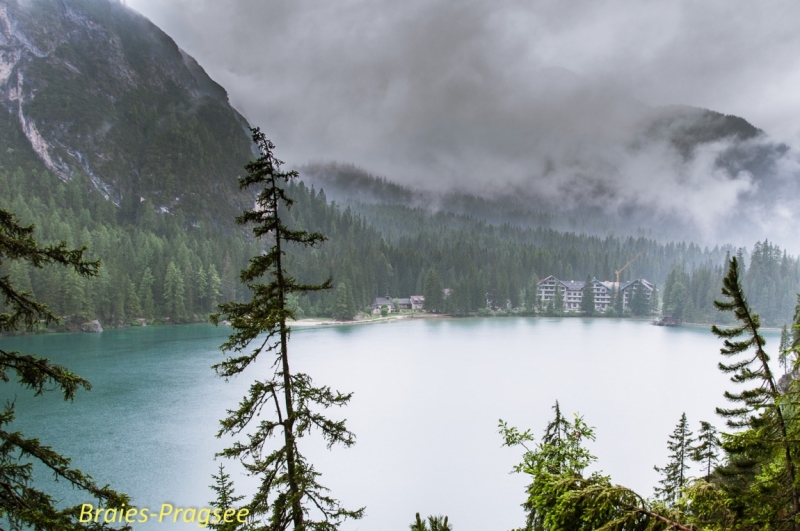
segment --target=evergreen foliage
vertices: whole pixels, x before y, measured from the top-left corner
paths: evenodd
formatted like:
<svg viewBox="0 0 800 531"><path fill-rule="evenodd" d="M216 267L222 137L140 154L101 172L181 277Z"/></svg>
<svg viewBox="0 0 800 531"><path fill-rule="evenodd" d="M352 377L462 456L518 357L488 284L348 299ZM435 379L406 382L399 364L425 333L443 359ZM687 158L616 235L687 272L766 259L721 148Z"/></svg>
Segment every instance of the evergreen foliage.
<svg viewBox="0 0 800 531"><path fill-rule="evenodd" d="M719 460L719 452L721 445L716 428L706 421L701 421L701 428L696 440L697 444L692 449L692 459L702 465L704 469L706 481L710 481L712 473Z"/></svg>
<svg viewBox="0 0 800 531"><path fill-rule="evenodd" d="M580 305L581 311L584 316L593 316L595 313L595 302L594 287L591 276L587 276L583 291L583 294Z"/></svg>
<svg viewBox="0 0 800 531"><path fill-rule="evenodd" d="M729 427L742 430L726 435L722 448L731 456L732 463L725 473L730 477L748 478L758 475L758 484L749 489L753 504L751 514L758 514L769 506L775 512L769 524L780 528L800 517L800 501L796 472L798 453L797 439L800 423L787 421L786 414L794 410L787 401L792 395L782 396L769 365L769 357L764 349L766 342L760 331L760 318L751 309L745 297L740 277L739 260L734 256L730 261L728 273L723 280L722 293L726 300L714 302L719 311L732 311L739 326L723 329L712 325L712 331L725 341L721 353L733 362L729 364L720 363L719 367L724 373L731 374L731 381L738 384L751 383L755 386L737 393L725 392L725 398L739 406L732 409L717 408L717 413L726 418ZM762 466L763 459L771 457L779 459L774 465L766 468Z"/></svg>
<svg viewBox="0 0 800 531"><path fill-rule="evenodd" d="M789 358L791 351L792 339L785 323L781 331L779 350L779 362L784 371L785 375L788 371L788 367L790 363Z"/></svg>
<svg viewBox="0 0 800 531"><path fill-rule="evenodd" d="M330 279L321 284L302 284L288 272L286 256L289 249L313 247L325 240L321 233L289 228L285 215L295 203L286 193L286 184L298 176L295 171L281 171L282 162L273 156L274 145L257 129L252 129L252 137L259 149L260 157L246 166L247 175L240 179L240 187L260 186L255 208L244 212L236 221L243 225L252 223L254 237L269 241L266 253L251 258L249 267L241 271L240 279L252 293L252 299L246 303L228 302L219 305L220 312L212 317L216 324L223 318L230 320L233 332L221 350L232 353L214 368L221 377L228 378L241 373L262 354L273 354L272 373L266 379L255 381L237 409L228 411L218 435L238 435L255 428L247 437L236 441L219 455L240 460L249 474L260 478L261 483L247 506L253 519L252 528L257 530L332 531L348 518L361 519L364 509L346 510L316 481L319 475L300 450L298 441L316 428L330 447L338 443L348 447L355 443L355 436L346 429L344 421L330 420L314 409L346 405L352 396L333 391L328 387L314 387L310 375L290 372L288 345L289 329L286 322L295 316L287 304L288 295L321 291L331 287ZM258 418L266 405L275 406L275 417L268 419ZM280 446L271 450L265 445L276 436L281 438ZM266 276L266 283L258 282Z"/></svg>
<svg viewBox="0 0 800 531"><path fill-rule="evenodd" d="M238 509L238 502L244 499L244 495L236 495L234 489L233 483L230 479L230 475L225 472L224 467L221 463L219 467L218 475L211 474L214 482L210 487L216 494L216 499L210 502L210 506L215 509L220 509L223 515L227 509ZM209 521L208 528L220 531L242 531L250 526L243 525L237 521L226 522L224 520L214 523Z"/></svg>
<svg viewBox="0 0 800 531"><path fill-rule="evenodd" d="M336 307L333 315L335 319L345 321L352 320L356 312L355 305L352 294L348 286L340 282L336 289Z"/></svg>
<svg viewBox="0 0 800 531"><path fill-rule="evenodd" d="M656 496L669 505L674 504L687 482L687 472L689 468L689 461L692 455L693 435L689 429L685 413L683 413L679 422L669 439L667 446L670 453L668 463L663 468L653 467L664 476L659 482L661 486L655 489Z"/></svg>
<svg viewBox="0 0 800 531"><path fill-rule="evenodd" d="M798 531L800 519L796 504L797 485L796 464L800 451L799 382L791 379L785 392L779 389L771 372L758 317L749 307L741 284L740 257L730 259L722 290L725 300L715 302L720 311L733 312L737 325L729 328L712 327L713 332L725 340L721 353L731 361L719 365L736 384L751 384L750 388L737 393L726 392L725 397L737 406L730 409L717 409L733 431L722 434L721 441L711 423L702 422L696 446L691 444L691 434L684 414L670 439L670 463L661 470L665 476L657 490L660 499L648 500L627 488L615 484L600 472L584 475L581 468L594 459L579 442L592 434L575 427L565 430L567 440L574 439L565 454L553 454L545 443L531 449L526 444L534 439L529 431L523 433L500 422L505 446L525 446L525 460L515 470L530 473L532 478L524 506L529 516L524 531L610 530L753 531ZM694 479L687 476L687 458L701 463L704 477ZM554 466L564 462L563 455L572 455L580 466ZM551 426L562 425L558 409ZM799 314L794 326L800 328Z"/></svg>
<svg viewBox="0 0 800 531"><path fill-rule="evenodd" d="M527 445L534 440L529 430L521 432L500 420L500 432L506 447L520 446L524 447L523 462L515 467L515 471L530 474L532 482L527 488L527 498L523 506L527 512L526 526L513 531L579 531L608 530L665 531L669 529L684 531L696 531L692 526L683 524L684 517L678 509L671 508L658 501L650 502L629 489L611 483L611 479L600 472L584 475L585 469L596 459L583 444L594 439L594 431L576 414L573 422L564 419L556 402L555 417L548 425L540 443L532 448Z"/></svg>
<svg viewBox="0 0 800 531"><path fill-rule="evenodd" d="M70 466L71 461L37 439L26 438L22 433L5 431L15 418L14 402L8 402L0 414L0 520L12 530L35 529L45 531L94 530L113 529L104 523L80 523L79 518L81 506L60 507L60 502L41 488L41 481L34 483L35 471L43 469L53 474L55 481L63 481L97 500L97 505L120 511L129 502L129 498L105 486L98 485L92 477ZM70 249L66 242L42 246L34 238L34 225L25 226L9 211L0 209L0 266L9 263L14 266L13 271L20 272L19 263L25 263L34 269L43 269L49 265L59 265L79 279L97 276L100 262L85 259L86 248ZM13 379L24 388L30 390L37 396L55 389L62 394L65 401L72 401L80 389L91 390L91 383L65 368L35 355L0 349L0 379L7 384ZM24 329L30 331L44 323L58 322L58 318L45 304L36 300L28 289L19 289L9 274L0 276L0 289L3 305L0 315L0 334Z"/></svg>
<svg viewBox="0 0 800 531"><path fill-rule="evenodd" d="M442 311L444 305L443 288L441 277L438 271L434 269L430 269L425 277L423 292L424 300L424 309L431 312L437 313Z"/></svg>
<svg viewBox="0 0 800 531"><path fill-rule="evenodd" d="M558 316L564 314L564 306L565 302L564 295L564 291L561 286L557 285L555 290L555 294L553 300L552 315Z"/></svg>
<svg viewBox="0 0 800 531"><path fill-rule="evenodd" d="M650 304L648 300L645 288L640 284L636 284L633 288L633 293L631 297L630 305L631 313L635 316L644 316L650 314ZM654 292L651 296L655 296Z"/></svg>
<svg viewBox="0 0 800 531"><path fill-rule="evenodd" d="M452 531L452 527L449 523L449 520L447 516L434 516L432 515L427 517L427 521L421 519L419 513L416 513L415 522L409 526L412 531Z"/></svg>

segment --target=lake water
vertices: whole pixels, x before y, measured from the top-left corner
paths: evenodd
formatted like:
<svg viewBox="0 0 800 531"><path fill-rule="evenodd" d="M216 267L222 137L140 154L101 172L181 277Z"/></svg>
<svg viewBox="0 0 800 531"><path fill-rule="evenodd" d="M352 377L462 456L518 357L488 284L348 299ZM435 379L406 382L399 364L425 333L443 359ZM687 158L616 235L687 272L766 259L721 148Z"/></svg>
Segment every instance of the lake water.
<svg viewBox="0 0 800 531"><path fill-rule="evenodd" d="M502 530L522 525L526 477L508 473L521 456L517 449L502 448L497 426L499 418L540 435L557 399L565 413L580 412L596 431L597 441L589 446L599 458L597 466L615 480L648 496L659 479L652 465L663 465L667 457L666 440L684 411L696 432L701 419L723 427L713 408L724 405L723 390L734 387L717 368L721 343L707 328L661 328L639 321L603 319L498 318L494 319L419 319L364 326L332 327L294 330L289 346L294 368L311 374L317 383L355 393L350 405L330 416L348 419L348 427L358 435L355 447L326 450L317 437L303 440L303 448L322 475L321 481L347 508L367 507L365 519L345 525L344 530L407 529L415 514L448 514L456 531ZM37 353L64 365L93 382L93 391L79 393L74 403L65 403L54 395L35 398L14 384L4 384L3 399L16 396L18 421L12 426L72 457L74 465L115 488L131 495L138 506L155 509L166 501L176 506L205 506L213 497L208 485L218 464L212 458L226 443L214 437L225 410L235 406L253 379L267 374L265 362L226 384L209 367L222 358L218 348L230 330L206 325L109 330L101 334L70 334L1 338L2 347ZM253 489L252 480L230 465L239 493ZM196 524L138 526L153 529L197 529ZM58 496L72 502L89 501L62 487ZM777 351L778 333L767 332L769 352Z"/></svg>

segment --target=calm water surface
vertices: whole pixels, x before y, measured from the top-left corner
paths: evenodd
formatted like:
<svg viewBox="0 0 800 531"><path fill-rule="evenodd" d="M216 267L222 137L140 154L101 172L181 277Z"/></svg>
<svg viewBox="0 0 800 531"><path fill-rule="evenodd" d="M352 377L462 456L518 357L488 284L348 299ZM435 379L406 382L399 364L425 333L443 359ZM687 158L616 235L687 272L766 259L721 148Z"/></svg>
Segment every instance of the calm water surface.
<svg viewBox="0 0 800 531"><path fill-rule="evenodd" d="M649 495L658 477L652 466L665 464L666 440L684 411L696 432L700 419L722 426L713 409L725 403L721 393L733 385L717 370L720 342L705 328L663 328L623 319L508 319L413 320L377 325L295 330L290 346L294 369L310 373L318 383L355 393L350 406L331 415L345 419L358 438L355 447L326 450L317 438L307 439L304 449L322 475L321 481L349 508L367 507L366 517L344 529L379 530L406 529L416 513L449 515L456 531L502 530L522 525L525 477L508 474L521 452L503 447L496 428L499 418L540 435L557 399L566 413L579 411L596 430L597 441L590 446L599 459L596 468L612 475L613 480ZM4 348L38 353L66 366L93 382L93 391L80 393L74 403L64 403L56 395L36 398L15 385L4 385L3 398L16 398L18 419L13 426L72 457L74 465L131 496L137 505L154 509L166 501L178 506L205 506L213 497L208 485L217 465L212 456L226 444L214 436L225 410L235 406L253 379L268 374L265 362L226 384L209 367L222 358L218 349L230 329L194 325L106 331L101 334L68 334L0 339ZM252 490L253 482L231 464L230 470L241 494ZM152 529L197 529L196 524L139 526ZM64 488L57 495L70 502L89 501ZM771 353L777 349L777 333L767 333Z"/></svg>

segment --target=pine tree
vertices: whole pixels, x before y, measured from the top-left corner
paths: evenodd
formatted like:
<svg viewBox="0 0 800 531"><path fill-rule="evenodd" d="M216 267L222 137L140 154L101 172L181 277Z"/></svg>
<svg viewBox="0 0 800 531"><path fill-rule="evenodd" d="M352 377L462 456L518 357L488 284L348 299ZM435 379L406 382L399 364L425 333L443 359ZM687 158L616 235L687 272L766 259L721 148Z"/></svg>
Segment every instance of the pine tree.
<svg viewBox="0 0 800 531"><path fill-rule="evenodd" d="M219 455L240 460L248 473L261 479L259 488L248 504L254 528L275 531L333 531L347 518L362 518L364 509L346 510L317 481L319 474L300 451L298 441L313 429L318 429L329 448L336 443L348 447L355 443L355 436L345 428L345 422L328 419L313 409L347 405L352 395L332 391L329 387L313 387L310 375L290 371L288 342L290 332L286 321L295 317L287 305L287 296L330 289L330 279L321 284L300 284L285 269L286 248L315 246L325 240L322 234L292 229L285 225L285 219L294 201L285 194L285 187L298 176L296 171L281 171L282 162L273 156L274 145L257 129L252 129L252 139L259 147L260 157L246 166L247 175L239 179L240 188L260 186L255 209L246 211L235 220L240 224L254 224L253 235L270 243L266 252L251 258L249 266L239 276L253 295L249 303L227 302L219 306L220 312L211 317L215 324L224 318L229 320L234 331L222 346L223 352L231 352L224 361L214 366L218 374L226 379L241 373L262 354L273 354L274 372L264 380L255 381L237 409L229 411L218 434L236 436L254 428L247 438L242 437ZM259 419L259 413L268 404L275 405L274 417ZM273 450L266 444L277 435L281 443ZM257 282L266 276L267 283Z"/></svg>
<svg viewBox="0 0 800 531"><path fill-rule="evenodd" d="M615 285L613 299L613 306L617 316L622 316L624 309L624 296L619 289L619 285Z"/></svg>
<svg viewBox="0 0 800 531"><path fill-rule="evenodd" d="M352 320L355 313L355 306L352 295L348 287L345 283L339 283L336 289L336 304L334 312L334 318L338 320L347 321Z"/></svg>
<svg viewBox="0 0 800 531"><path fill-rule="evenodd" d="M164 297L166 313L174 322L180 322L186 319L185 295L184 280L183 275L174 262L170 262L168 266L164 282Z"/></svg>
<svg viewBox="0 0 800 531"><path fill-rule="evenodd" d="M591 276L587 276L584 286L580 305L581 311L584 316L593 316L595 312L595 308L594 285Z"/></svg>
<svg viewBox="0 0 800 531"><path fill-rule="evenodd" d="M701 421L701 428L697 438L697 445L692 448L692 459L697 462L702 463L705 469L705 477L707 481L710 480L712 472L718 461L720 445L720 441L718 437L716 428L708 422Z"/></svg>
<svg viewBox="0 0 800 531"><path fill-rule="evenodd" d="M538 287L539 279L535 272L532 276L526 289L525 306L527 311L532 312L536 311L540 307L539 289Z"/></svg>
<svg viewBox="0 0 800 531"><path fill-rule="evenodd" d="M145 319L152 319L155 315L156 309L152 289L155 280L149 267L146 267L142 274L142 277L139 284L139 297Z"/></svg>
<svg viewBox="0 0 800 531"><path fill-rule="evenodd" d="M427 516L427 522L421 519L419 513L416 513L415 522L410 525L410 531L452 531L452 527L450 526L448 517L439 515L437 516Z"/></svg>
<svg viewBox="0 0 800 531"><path fill-rule="evenodd" d="M211 311L215 311L217 306L220 295L221 280L213 263L209 267L207 291L208 304Z"/></svg>
<svg viewBox="0 0 800 531"><path fill-rule="evenodd" d="M423 293L425 298L423 306L427 311L439 313L442 310L444 301L443 298L443 288L441 278L437 270L431 269L426 275L424 284Z"/></svg>
<svg viewBox="0 0 800 531"><path fill-rule="evenodd" d="M633 286L633 292L630 305L632 314L636 316L641 316L646 315L649 311L649 306L645 290L646 288L640 283Z"/></svg>
<svg viewBox="0 0 800 531"><path fill-rule="evenodd" d="M200 303L198 308L203 311L208 311L208 279L205 270L201 264L195 274L195 280L197 295Z"/></svg>
<svg viewBox="0 0 800 531"><path fill-rule="evenodd" d="M561 286L558 283L555 288L555 295L553 301L553 314L557 316L563 315L564 311L564 292Z"/></svg>
<svg viewBox="0 0 800 531"><path fill-rule="evenodd" d="M794 521L800 514L800 495L796 478L797 456L796 435L784 415L784 408L790 411L798 405L785 401L769 365L769 357L764 349L766 342L760 331L760 318L751 309L745 297L740 278L739 261L735 256L730 261L727 275L723 280L722 293L726 300L713 302L719 311L732 311L739 326L722 329L714 325L711 331L725 341L720 353L727 358L741 357L730 364L718 364L723 372L732 374L731 380L738 384L753 382L756 386L738 393L724 392L729 401L739 403L740 407L732 409L717 408L717 413L727 419L727 425L739 431L729 435L722 446L734 462L740 457L752 464L739 469L748 477L758 473L759 464L752 456L776 455L781 465L761 470L760 485L755 493L758 497L748 501L755 508L771 507L773 514L783 513L782 521ZM740 357L752 349L753 353ZM789 528L797 529L798 525L794 524ZM744 339L736 340L744 335Z"/></svg>
<svg viewBox="0 0 800 531"><path fill-rule="evenodd" d="M788 373L789 357L791 353L791 347L792 341L791 336L787 328L786 324L784 324L781 331L779 350L779 362L784 370L784 374Z"/></svg>
<svg viewBox="0 0 800 531"><path fill-rule="evenodd" d="M650 314L657 313L658 309L658 303L659 297L657 288L655 284L653 284L653 289L651 293L649 304L649 310Z"/></svg>
<svg viewBox="0 0 800 531"><path fill-rule="evenodd" d="M224 466L220 463L218 475L211 474L215 482L210 487L216 494L215 500L210 502L210 506L215 509L219 509L223 515L227 509L239 509L238 503L245 498L243 495L235 495L234 486L229 475L225 473ZM224 520L217 522L209 522L208 528L220 531L239 531L245 529L250 526L242 524L235 519L230 522L226 522Z"/></svg>
<svg viewBox="0 0 800 531"><path fill-rule="evenodd" d="M96 530L113 528L103 523L79 523L81 506L67 507L39 487L46 474L37 472L41 468L54 475L55 480L64 482L96 499L98 505L120 509L130 501L128 497L95 483L92 477L70 466L70 460L49 447L41 444L38 439L26 439L21 432L8 432L5 428L13 422L15 417L14 402L8 402L0 414L0 487L0 514L11 529L32 529L46 531ZM56 245L40 246L35 239L33 226L23 226L11 212L0 208L0 265L20 263L39 269L52 264L63 266L86 278L98 275L99 262L86 261L84 257L85 249L69 249L64 241ZM58 390L66 401L72 401L78 389L91 390L90 383L66 368L34 355L0 349L0 379L8 384L13 377L22 387L32 390L35 397L51 390ZM32 331L42 321L47 324L60 322L58 317L44 304L35 300L30 292L17 290L9 275L0 276L0 294L4 297L0 317L0 334L21 330Z"/></svg>
<svg viewBox="0 0 800 531"><path fill-rule="evenodd" d="M673 504L679 496L687 481L687 472L690 467L688 463L692 455L692 434L688 427L687 419L684 413L669 439L667 446L670 452L668 464L664 468L653 467L664 476L659 482L662 486L655 489L657 497L669 504Z"/></svg>

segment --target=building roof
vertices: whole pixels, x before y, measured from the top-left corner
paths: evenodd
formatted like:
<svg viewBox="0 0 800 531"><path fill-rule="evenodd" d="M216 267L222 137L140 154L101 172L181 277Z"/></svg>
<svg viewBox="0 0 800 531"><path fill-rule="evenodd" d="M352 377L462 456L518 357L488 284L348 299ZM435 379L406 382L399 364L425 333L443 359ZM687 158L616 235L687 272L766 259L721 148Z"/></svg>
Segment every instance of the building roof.
<svg viewBox="0 0 800 531"><path fill-rule="evenodd" d="M411 299L409 298L398 298L397 301L398 305L402 304L406 304L407 305L411 304Z"/></svg>
<svg viewBox="0 0 800 531"><path fill-rule="evenodd" d="M385 305L389 306L393 304L392 303L391 299L384 297L376 297L373 303L373 306L380 306Z"/></svg>
<svg viewBox="0 0 800 531"><path fill-rule="evenodd" d="M622 282L620 284L620 293L632 285L638 283L640 283L652 291L654 289L654 285L650 282L645 279L634 279L634 280Z"/></svg>
<svg viewBox="0 0 800 531"><path fill-rule="evenodd" d="M577 281L572 280L568 281L558 281L563 285L569 290L573 291L574 290L582 290L585 285L585 281Z"/></svg>
<svg viewBox="0 0 800 531"><path fill-rule="evenodd" d="M414 295L410 296L411 303L424 302L424 296L420 295Z"/></svg>

